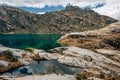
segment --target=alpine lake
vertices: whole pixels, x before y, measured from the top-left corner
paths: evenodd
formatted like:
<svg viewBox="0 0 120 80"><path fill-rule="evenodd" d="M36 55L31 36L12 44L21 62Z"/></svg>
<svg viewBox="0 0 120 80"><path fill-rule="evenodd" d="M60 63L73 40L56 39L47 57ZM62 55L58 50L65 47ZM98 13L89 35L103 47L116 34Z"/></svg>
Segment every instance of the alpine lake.
<svg viewBox="0 0 120 80"><path fill-rule="evenodd" d="M25 49L30 47L38 49L41 49L46 51L49 52L49 50L54 48L57 47L61 47L61 45L57 43L57 40L63 35L61 34L0 34L0 44L2 44L4 46L12 48ZM42 60L44 61L37 60L39 61L34 61L30 64L29 65L17 68L11 70L2 74L3 75L15 75L13 76L22 75L26 75L41 74L47 74L51 73L64 74L73 74L81 71L81 68L76 68L68 66L61 64L56 60Z"/></svg>

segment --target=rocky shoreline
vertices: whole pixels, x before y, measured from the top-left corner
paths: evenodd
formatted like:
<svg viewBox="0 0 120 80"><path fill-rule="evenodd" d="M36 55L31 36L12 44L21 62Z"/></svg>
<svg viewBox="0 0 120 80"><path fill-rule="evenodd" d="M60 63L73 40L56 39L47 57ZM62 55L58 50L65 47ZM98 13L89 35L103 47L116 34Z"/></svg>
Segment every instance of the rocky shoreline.
<svg viewBox="0 0 120 80"><path fill-rule="evenodd" d="M26 57L28 58L23 57L22 60L19 60L19 57L18 60L19 64L16 64L16 62L11 62L13 63L6 61L7 63L2 64L2 62L0 63L3 67L0 68L0 70L1 72L6 71L15 67L16 66L9 68L10 65L14 63L14 64L18 66L17 67L21 64L24 65L28 65L32 60L33 55L34 57L34 58L38 59L38 56L40 60L44 59L51 60L51 59L55 59L59 62L63 64L69 65L70 66L83 68L83 71L79 73L87 77L91 77L102 78L99 76L104 75L105 78L118 78L119 80L120 76L120 51L116 50L97 49L93 51L91 50L81 48L72 46L70 47L62 47L56 48L50 51L53 53L48 53L42 50L36 50L35 48L34 53L34 54L31 53L27 51L26 54L32 54ZM8 49L12 50L12 51L14 50L10 48ZM7 49L5 46L4 49L6 48L7 51L8 47ZM9 62L9 66L8 64ZM6 69L7 68L9 69Z"/></svg>
<svg viewBox="0 0 120 80"><path fill-rule="evenodd" d="M0 73L7 71L13 68L30 64L31 61L36 60L56 60L60 63L70 66L82 68L83 70L79 73L82 77L80 78L85 79L90 79L99 80L97 79L104 80L119 80L120 78L120 49L119 45L120 29L120 23L115 23L110 25L105 28L98 30L81 32L79 33L72 33L64 35L63 37L59 39L59 43L60 43L66 46L67 47L58 47L53 49L48 52L44 51L45 50L40 50L32 48L29 48L25 50L16 49L5 47L1 45L0 48ZM15 79L16 80L22 80L23 78L28 79L30 79L31 76L26 76L24 77L23 77ZM40 77L39 75L39 79L40 78L47 75L47 74ZM116 39L119 39L116 41L112 41ZM49 80L54 80L50 78ZM70 75L73 76L75 77L75 75ZM67 78L65 79L62 80L67 80ZM72 79L73 80L75 80L75 78ZM46 79L45 77L43 80ZM114 44L111 43L114 42ZM55 73L54 76L56 76ZM36 80L38 79L37 77ZM52 75L51 73L50 75ZM63 77L65 77L64 75ZM68 80L71 80L69 79Z"/></svg>

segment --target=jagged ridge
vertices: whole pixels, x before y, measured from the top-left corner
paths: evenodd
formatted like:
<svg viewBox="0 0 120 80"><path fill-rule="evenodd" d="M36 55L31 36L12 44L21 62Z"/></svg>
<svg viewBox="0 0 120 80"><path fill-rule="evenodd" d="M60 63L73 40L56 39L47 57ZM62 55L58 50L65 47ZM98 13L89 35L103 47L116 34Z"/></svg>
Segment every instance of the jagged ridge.
<svg viewBox="0 0 120 80"><path fill-rule="evenodd" d="M111 23L119 21L112 18L106 16L100 15L92 10L81 10L79 7L75 6L67 6L65 10L58 11L52 12L48 12L44 14L36 14L30 13L20 9L6 6L1 6L0 9L0 33L7 33L11 32L16 33L60 33L77 32L81 31L90 30L101 28Z"/></svg>

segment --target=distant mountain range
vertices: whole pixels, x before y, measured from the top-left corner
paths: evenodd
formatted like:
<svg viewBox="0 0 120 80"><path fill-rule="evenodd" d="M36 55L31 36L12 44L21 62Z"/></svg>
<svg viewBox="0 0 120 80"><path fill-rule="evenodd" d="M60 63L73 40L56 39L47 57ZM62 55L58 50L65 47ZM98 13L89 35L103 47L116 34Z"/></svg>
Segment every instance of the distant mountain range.
<svg viewBox="0 0 120 80"><path fill-rule="evenodd" d="M118 20L111 18L107 16L101 15L97 13L92 10L89 9L85 10L81 10L79 7L75 6L67 6L64 10L51 12L47 12L44 14L36 14L25 11L17 8L5 6L0 6L0 33L63 33L76 32L88 30L98 29L106 26L107 25L118 21Z"/></svg>

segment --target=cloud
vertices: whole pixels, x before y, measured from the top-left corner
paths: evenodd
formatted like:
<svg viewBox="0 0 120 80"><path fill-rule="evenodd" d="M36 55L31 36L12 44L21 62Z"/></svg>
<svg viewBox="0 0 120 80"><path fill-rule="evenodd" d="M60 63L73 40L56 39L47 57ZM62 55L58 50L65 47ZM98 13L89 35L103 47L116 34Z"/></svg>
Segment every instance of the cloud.
<svg viewBox="0 0 120 80"><path fill-rule="evenodd" d="M45 14L45 12L40 12L37 14Z"/></svg>
<svg viewBox="0 0 120 80"><path fill-rule="evenodd" d="M39 8L43 8L47 5L48 6L55 6L62 5L64 7L68 4L70 3L71 5L76 6L82 7L89 6L93 7L93 11L94 10L99 13L105 15L115 18L120 20L120 14L119 16L120 12L120 1L118 0L0 0L0 4L6 4L12 6L23 6L30 7ZM96 5L101 3L105 3L105 5L100 7L95 8Z"/></svg>
<svg viewBox="0 0 120 80"><path fill-rule="evenodd" d="M94 8L93 10L103 15L106 15L117 19L120 20L120 1L118 0L106 0L106 5L105 5L102 7L98 8Z"/></svg>
<svg viewBox="0 0 120 80"><path fill-rule="evenodd" d="M22 6L33 7L42 8L47 5L50 6L52 6L63 5L64 7L69 3L73 5L76 5L81 7L89 5L94 5L100 2L103 2L105 0L16 0L18 1L14 0L0 0L0 4L7 4L13 6Z"/></svg>

